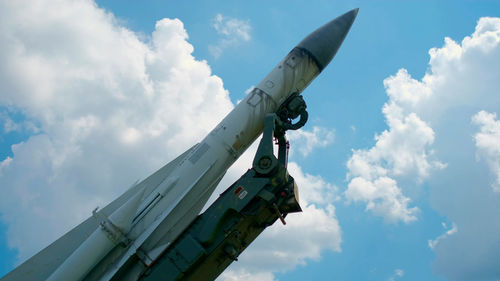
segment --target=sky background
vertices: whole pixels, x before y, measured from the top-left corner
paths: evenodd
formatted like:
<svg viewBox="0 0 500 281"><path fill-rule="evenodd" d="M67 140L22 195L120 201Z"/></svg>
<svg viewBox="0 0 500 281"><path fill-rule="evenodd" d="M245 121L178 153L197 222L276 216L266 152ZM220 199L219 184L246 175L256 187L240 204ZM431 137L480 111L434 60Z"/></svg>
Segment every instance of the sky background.
<svg viewBox="0 0 500 281"><path fill-rule="evenodd" d="M298 181L303 213L289 216L287 225L276 224L264 232L218 280L500 280L500 120L500 1L291 1L68 1L64 0L22 1L0 0L0 241L0 277L88 217L95 206L104 206L138 179L142 179L203 138L239 101L306 35L333 18L359 6L359 15L335 58L304 92L310 118L303 130L291 134L290 174ZM226 187L252 165L254 146L230 170L218 190Z"/></svg>

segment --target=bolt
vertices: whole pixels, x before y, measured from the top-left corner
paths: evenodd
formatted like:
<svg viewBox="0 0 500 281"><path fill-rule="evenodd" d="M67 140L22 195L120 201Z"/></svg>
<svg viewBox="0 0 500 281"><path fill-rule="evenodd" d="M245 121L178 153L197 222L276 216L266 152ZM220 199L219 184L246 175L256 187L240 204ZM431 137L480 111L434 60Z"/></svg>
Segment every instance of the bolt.
<svg viewBox="0 0 500 281"><path fill-rule="evenodd" d="M270 167L272 162L271 159L267 156L262 157L259 161L259 167L263 169L266 169Z"/></svg>

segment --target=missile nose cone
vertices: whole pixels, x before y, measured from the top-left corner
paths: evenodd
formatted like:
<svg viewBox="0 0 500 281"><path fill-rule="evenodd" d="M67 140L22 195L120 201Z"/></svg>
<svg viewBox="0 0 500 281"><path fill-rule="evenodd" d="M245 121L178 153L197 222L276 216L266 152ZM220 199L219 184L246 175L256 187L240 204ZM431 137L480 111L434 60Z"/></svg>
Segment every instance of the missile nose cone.
<svg viewBox="0 0 500 281"><path fill-rule="evenodd" d="M350 29L357 15L359 9L356 8L336 18L317 29L301 41L297 46L298 48L305 49L316 61L320 70L327 66L335 55Z"/></svg>

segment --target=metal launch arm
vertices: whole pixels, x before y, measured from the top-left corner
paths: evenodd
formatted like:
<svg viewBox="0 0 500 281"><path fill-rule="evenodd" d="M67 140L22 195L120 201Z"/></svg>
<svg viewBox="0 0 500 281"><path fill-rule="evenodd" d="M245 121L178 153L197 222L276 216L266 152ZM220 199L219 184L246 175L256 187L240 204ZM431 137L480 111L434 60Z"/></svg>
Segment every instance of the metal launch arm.
<svg viewBox="0 0 500 281"><path fill-rule="evenodd" d="M271 225L279 218L284 225L284 219L288 213L301 211L298 201L298 194L297 185L286 169L287 159L288 142L284 136L287 129L297 129L303 125L307 119L304 102L301 96L295 94L282 108L277 114L270 114L266 116L262 139L253 162L253 167L225 191L220 196L205 212L197 217L184 231L138 279L143 280L215 280L264 229ZM273 152L273 136L277 139L278 147L278 159ZM302 119L293 125L292 120L300 115ZM112 279L120 280L122 276L120 272Z"/></svg>

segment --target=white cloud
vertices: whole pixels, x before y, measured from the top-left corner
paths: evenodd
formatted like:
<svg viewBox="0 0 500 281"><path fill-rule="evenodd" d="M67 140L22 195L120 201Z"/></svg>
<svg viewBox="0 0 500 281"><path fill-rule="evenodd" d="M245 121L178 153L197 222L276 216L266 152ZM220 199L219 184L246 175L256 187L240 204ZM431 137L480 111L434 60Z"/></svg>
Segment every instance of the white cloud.
<svg viewBox="0 0 500 281"><path fill-rule="evenodd" d="M418 207L409 207L410 198L404 196L395 178L400 177L412 177L416 182L420 182L429 176L430 171L437 168L443 168L444 164L429 159L433 153L430 147L434 141L434 131L414 113L405 114L400 106L391 98L389 102L385 104L383 110L389 129L384 131L379 135L375 136L376 143L374 147L366 150L354 150L353 154L347 163L349 184L344 196L350 201L363 201L367 203L366 209L390 222L402 221L408 223L417 219ZM402 75L407 75L404 71Z"/></svg>
<svg viewBox="0 0 500 281"><path fill-rule="evenodd" d="M434 249L440 241L456 233L457 233L458 229L455 223L452 223L452 227L450 229L446 230L446 232L435 239L433 240L428 240L428 244L429 248ZM447 226L443 221L442 225L445 230L447 227Z"/></svg>
<svg viewBox="0 0 500 281"><path fill-rule="evenodd" d="M314 126L312 131L308 131L301 129L295 131L291 131L287 132L288 139L293 147L305 157L309 155L315 148L319 148L324 147L333 143L335 134L334 135L334 130L316 126Z"/></svg>
<svg viewBox="0 0 500 281"><path fill-rule="evenodd" d="M32 121L28 120L24 120L16 122L13 117L20 113L14 112L11 110L6 110L1 112L0 113L0 124L3 124L3 133L7 134L13 132L19 132L31 134L40 132L40 130Z"/></svg>
<svg viewBox="0 0 500 281"><path fill-rule="evenodd" d="M411 200L403 195L395 180L388 177L380 177L373 181L369 181L362 177L356 177L351 180L345 193L346 199L354 201L366 201L366 210L371 211L376 215L381 216L388 222L393 223L400 221L408 223L417 219L416 215L418 214L419 210L417 207L408 207L409 203Z"/></svg>
<svg viewBox="0 0 500 281"><path fill-rule="evenodd" d="M495 182L491 186L495 192L500 192L500 121L496 121L496 114L489 113L485 111L481 111L472 117L473 123L480 126L479 131L474 137L478 153L481 157L485 158L492 172L496 178Z"/></svg>
<svg viewBox="0 0 500 281"><path fill-rule="evenodd" d="M393 274L388 280L390 281L394 281L397 279L395 278L400 278L404 276L404 270L400 269L395 269L394 273Z"/></svg>
<svg viewBox="0 0 500 281"><path fill-rule="evenodd" d="M5 159L0 162L0 177L2 174L2 170L9 166L12 161L12 158L10 157L6 157Z"/></svg>
<svg viewBox="0 0 500 281"><path fill-rule="evenodd" d="M219 35L223 35L229 37L234 36L240 38L245 41L249 41L251 37L249 33L251 29L250 25L249 25L248 21L244 21L234 18L225 17L221 14L217 14L213 22L213 26L216 30Z"/></svg>
<svg viewBox="0 0 500 281"><path fill-rule="evenodd" d="M251 40L251 26L248 20L244 21L236 18L226 17L221 14L217 14L212 23L213 28L214 28L219 36L217 43L209 46L209 50L212 55L216 58L220 57L225 49L232 47Z"/></svg>
<svg viewBox="0 0 500 281"><path fill-rule="evenodd" d="M19 131L20 129L20 128L19 124L15 123L6 112L0 112L0 123L3 123L3 130L6 134L7 133L14 131Z"/></svg>
<svg viewBox="0 0 500 281"><path fill-rule="evenodd" d="M275 279L273 273L269 272L260 272L256 273L254 272L250 273L245 269L231 269L223 272L217 280L220 281L274 281Z"/></svg>
<svg viewBox="0 0 500 281"><path fill-rule="evenodd" d="M303 172L300 166L295 162L290 162L288 165L288 169L290 173L294 178L298 184L300 189L299 193L301 202L306 205L313 204L318 204L323 205L331 203L340 200L338 193L338 187L327 182L320 176L308 174Z"/></svg>
<svg viewBox="0 0 500 281"><path fill-rule="evenodd" d="M96 7L94 3L86 1L1 1L0 6L0 105L22 111L26 119L35 121L42 131L23 142L13 146L13 157L2 161L0 212L4 221L8 226L8 246L19 249L19 259L23 260L88 216L91 210L98 205L102 206L138 179L146 176L203 137L233 106L220 78L214 76L206 62L196 60L191 54L194 48L186 41L187 34L181 21L168 19L158 21L150 43L144 43L131 31L120 26L113 16Z"/></svg>
<svg viewBox="0 0 500 281"><path fill-rule="evenodd" d="M401 197L404 192L417 196L421 195L413 184L425 181L429 188L431 206L448 219L461 227L459 232L453 226L449 233L430 242L437 258L434 263L435 272L450 280L496 280L500 274L500 213L498 208L500 201L495 182L492 190L490 171L497 177L498 144L498 122L490 112L500 112L500 100L497 95L500 84L500 64L494 62L500 61L500 18L481 18L478 22L474 33L458 43L446 37L442 48L434 48L429 51L430 59L426 74L419 80L412 78L404 68L384 81L389 99L383 110L389 128L376 138L376 145L366 150L355 150L348 163L350 187L358 187L348 191L370 203L370 195L382 191L374 184L377 179L385 176L397 181L400 193L392 186L392 198L400 198L399 202L405 202L407 196ZM359 176L366 181L360 185L351 185ZM487 161L476 161L476 155Z"/></svg>

